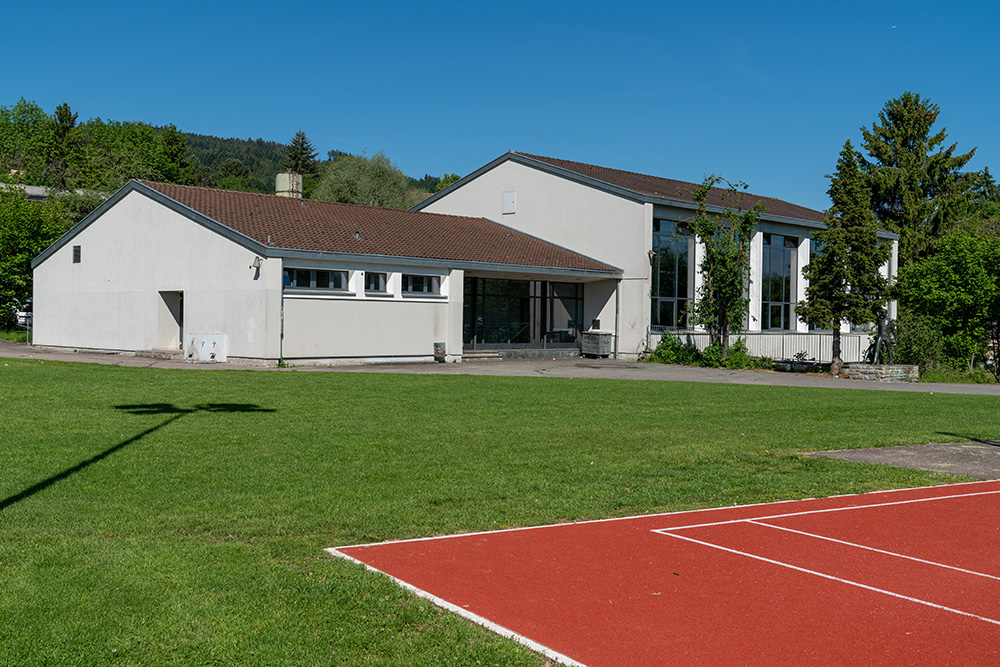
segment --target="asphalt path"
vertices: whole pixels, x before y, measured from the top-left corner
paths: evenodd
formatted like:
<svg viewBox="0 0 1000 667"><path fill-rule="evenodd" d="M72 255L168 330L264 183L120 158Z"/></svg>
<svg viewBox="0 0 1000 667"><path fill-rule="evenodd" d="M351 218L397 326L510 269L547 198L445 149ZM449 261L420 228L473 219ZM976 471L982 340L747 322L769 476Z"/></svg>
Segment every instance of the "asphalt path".
<svg viewBox="0 0 1000 667"><path fill-rule="evenodd" d="M667 381L779 386L988 395L1000 396L1000 384L874 382L836 378L816 373L732 370L576 357L469 361L458 363L349 363L330 366L294 366L282 369L238 363L192 363L180 360L150 358L126 354L65 351L41 348L0 340L0 358L18 358L140 367L229 370L234 369L280 372L346 372L547 377Z"/></svg>

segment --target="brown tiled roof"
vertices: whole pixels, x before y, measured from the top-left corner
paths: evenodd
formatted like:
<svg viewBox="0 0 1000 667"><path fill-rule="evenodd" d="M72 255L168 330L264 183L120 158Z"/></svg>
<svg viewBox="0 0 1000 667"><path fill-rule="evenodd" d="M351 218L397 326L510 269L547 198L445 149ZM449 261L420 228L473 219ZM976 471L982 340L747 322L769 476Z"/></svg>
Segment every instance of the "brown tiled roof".
<svg viewBox="0 0 1000 667"><path fill-rule="evenodd" d="M686 182L570 161L534 155L525 153L515 152L515 154L552 165L578 174L644 195L686 202L693 202L695 192L701 185ZM742 200L742 208L747 209L755 205L758 200L764 203L766 214L794 218L821 223L824 218L823 213L774 198L745 193ZM721 188L712 188L705 202L709 205L732 208L735 204L724 199L729 191Z"/></svg>
<svg viewBox="0 0 1000 667"><path fill-rule="evenodd" d="M313 200L141 181L144 185L217 222L263 244L267 243L276 248L379 255L596 271L617 272L616 268L485 219L372 207Z"/></svg>

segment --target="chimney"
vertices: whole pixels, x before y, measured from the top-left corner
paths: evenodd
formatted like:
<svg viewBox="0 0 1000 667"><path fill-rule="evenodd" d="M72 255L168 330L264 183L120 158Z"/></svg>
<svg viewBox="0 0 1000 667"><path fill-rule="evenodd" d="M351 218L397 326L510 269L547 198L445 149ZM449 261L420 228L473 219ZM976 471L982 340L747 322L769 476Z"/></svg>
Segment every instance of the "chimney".
<svg viewBox="0 0 1000 667"><path fill-rule="evenodd" d="M275 187L276 195L285 197L296 198L302 198L303 179L302 175L289 170L277 174Z"/></svg>

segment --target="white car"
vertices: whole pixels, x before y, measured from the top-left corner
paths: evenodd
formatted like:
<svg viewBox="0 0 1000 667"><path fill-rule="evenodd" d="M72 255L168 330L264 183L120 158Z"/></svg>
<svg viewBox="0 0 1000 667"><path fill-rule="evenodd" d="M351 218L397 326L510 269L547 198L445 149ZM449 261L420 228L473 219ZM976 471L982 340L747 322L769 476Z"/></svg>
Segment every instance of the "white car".
<svg viewBox="0 0 1000 667"><path fill-rule="evenodd" d="M25 306L23 306L15 299L16 306L14 307L15 313L16 325L21 328L29 328L32 326L33 316L31 299L28 300Z"/></svg>

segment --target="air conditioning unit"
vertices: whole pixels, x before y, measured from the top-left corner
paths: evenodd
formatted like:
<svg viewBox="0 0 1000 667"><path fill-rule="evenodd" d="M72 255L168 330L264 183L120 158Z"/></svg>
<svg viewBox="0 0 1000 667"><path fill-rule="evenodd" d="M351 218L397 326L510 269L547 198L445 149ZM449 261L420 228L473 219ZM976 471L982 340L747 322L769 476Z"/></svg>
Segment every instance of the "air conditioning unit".
<svg viewBox="0 0 1000 667"><path fill-rule="evenodd" d="M613 341L614 335L612 331L595 330L591 329L582 333L581 355L588 357L609 357L613 352Z"/></svg>

